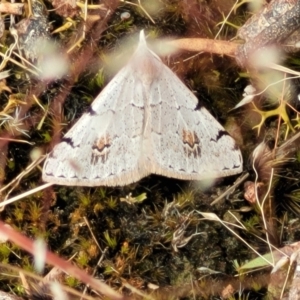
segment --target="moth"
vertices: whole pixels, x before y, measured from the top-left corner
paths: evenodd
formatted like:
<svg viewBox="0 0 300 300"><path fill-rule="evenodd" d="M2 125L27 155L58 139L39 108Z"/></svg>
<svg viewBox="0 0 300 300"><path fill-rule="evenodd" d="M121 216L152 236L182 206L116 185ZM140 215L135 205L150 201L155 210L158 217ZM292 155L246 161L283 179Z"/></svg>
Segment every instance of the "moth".
<svg viewBox="0 0 300 300"><path fill-rule="evenodd" d="M138 46L128 63L122 68L96 98L89 109L66 134L47 157L43 169L43 180L54 184L80 186L122 186L138 181L151 173L184 180L199 180L222 177L240 173L242 169L242 155L234 140L204 107L199 107L197 98L183 83L161 60L157 55L148 48L143 30L141 31Z"/></svg>

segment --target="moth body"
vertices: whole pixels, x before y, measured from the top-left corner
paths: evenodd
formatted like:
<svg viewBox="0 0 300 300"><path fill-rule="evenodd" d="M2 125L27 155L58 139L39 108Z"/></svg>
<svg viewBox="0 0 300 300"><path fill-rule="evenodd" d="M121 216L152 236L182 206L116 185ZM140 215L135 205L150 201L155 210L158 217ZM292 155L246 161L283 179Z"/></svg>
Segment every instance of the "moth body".
<svg viewBox="0 0 300 300"><path fill-rule="evenodd" d="M242 155L235 142L224 129L209 113L204 107L197 108L198 103L197 99L193 94L167 66L165 66L158 56L148 48L143 31L141 31L139 44L134 54L125 67L119 71L93 102L89 111L85 113L54 148L45 161L43 172L43 180L57 184L87 186L121 186L135 182L152 173L185 180L199 180L233 175L242 172Z"/></svg>

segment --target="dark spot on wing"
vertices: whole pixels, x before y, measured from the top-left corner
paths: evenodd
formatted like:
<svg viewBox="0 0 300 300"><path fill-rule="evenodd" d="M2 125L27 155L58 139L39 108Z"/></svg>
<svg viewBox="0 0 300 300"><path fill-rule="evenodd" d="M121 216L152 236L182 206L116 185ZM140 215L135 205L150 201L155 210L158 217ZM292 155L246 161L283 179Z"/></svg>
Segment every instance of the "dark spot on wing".
<svg viewBox="0 0 300 300"><path fill-rule="evenodd" d="M60 175L56 177L60 178L66 178L66 176L62 175ZM52 173L51 175L53 175Z"/></svg>
<svg viewBox="0 0 300 300"><path fill-rule="evenodd" d="M224 136L230 136L228 132L224 130L220 130L218 133L218 136L217 134L216 139L211 138L211 141L215 141L216 142Z"/></svg>
<svg viewBox="0 0 300 300"><path fill-rule="evenodd" d="M233 149L234 150L239 150L239 148L237 144L235 142Z"/></svg>
<svg viewBox="0 0 300 300"><path fill-rule="evenodd" d="M73 148L77 147L75 146L74 143L73 139L65 137L63 137L61 141L62 142L64 142L71 146Z"/></svg>
<svg viewBox="0 0 300 300"><path fill-rule="evenodd" d="M51 158L55 157L54 154L54 152L52 151L48 154L49 158ZM48 160L46 163L48 164ZM46 174L48 174L47 172Z"/></svg>
<svg viewBox="0 0 300 300"><path fill-rule="evenodd" d="M194 110L197 111L195 110L199 110L204 106L200 104L199 101L198 102Z"/></svg>
<svg viewBox="0 0 300 300"><path fill-rule="evenodd" d="M90 106L87 112L89 115L93 116L97 115L97 112L92 109L92 106Z"/></svg>
<svg viewBox="0 0 300 300"><path fill-rule="evenodd" d="M131 106L136 108L142 111L144 110L144 105L142 106L138 106L134 103L130 103ZM150 107L154 107L158 104L155 105L152 105L151 103Z"/></svg>

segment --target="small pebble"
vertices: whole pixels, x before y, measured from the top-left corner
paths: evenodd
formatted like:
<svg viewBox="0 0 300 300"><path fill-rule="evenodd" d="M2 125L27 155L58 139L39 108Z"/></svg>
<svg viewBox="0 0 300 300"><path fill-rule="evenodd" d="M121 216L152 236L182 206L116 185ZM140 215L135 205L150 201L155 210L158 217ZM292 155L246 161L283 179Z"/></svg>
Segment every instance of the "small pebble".
<svg viewBox="0 0 300 300"><path fill-rule="evenodd" d="M120 17L122 21L127 20L131 17L130 13L128 12L125 12L121 13Z"/></svg>

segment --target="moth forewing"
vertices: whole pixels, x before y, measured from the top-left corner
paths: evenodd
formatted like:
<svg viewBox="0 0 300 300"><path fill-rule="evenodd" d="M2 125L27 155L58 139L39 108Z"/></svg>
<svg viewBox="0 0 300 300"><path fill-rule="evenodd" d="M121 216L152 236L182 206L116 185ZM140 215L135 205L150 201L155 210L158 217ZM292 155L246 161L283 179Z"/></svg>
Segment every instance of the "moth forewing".
<svg viewBox="0 0 300 300"><path fill-rule="evenodd" d="M101 185L124 185L136 181L149 174L143 168L139 162L143 132L144 108L144 89L141 84L137 84L131 72L124 69L120 71L98 96L92 104L88 112L84 114L64 137L60 143L56 145L46 160L43 172L43 178L45 181L67 185L84 185L88 186ZM127 101L124 101L124 90L127 90Z"/></svg>
<svg viewBox="0 0 300 300"><path fill-rule="evenodd" d="M197 99L192 93L168 67L164 65L158 56L148 48L143 31L141 31L139 45L128 63L111 81L96 98L88 111L79 120L47 157L43 171L43 180L57 184L88 186L96 186L105 185L109 186L124 185L137 181L151 173L187 180L197 180L220 177L236 174L242 172L242 156L233 139L229 136L221 125L211 116L205 108L197 109Z"/></svg>
<svg viewBox="0 0 300 300"><path fill-rule="evenodd" d="M169 68L165 67L161 73L159 81L153 83L151 87L150 99L151 117L150 123L152 126L150 133L151 156L153 159L151 173L155 173L170 177L189 180L198 180L228 176L242 172L242 157L240 151L233 140L224 129L208 112L204 107L197 109L197 99L191 91L173 74Z"/></svg>

